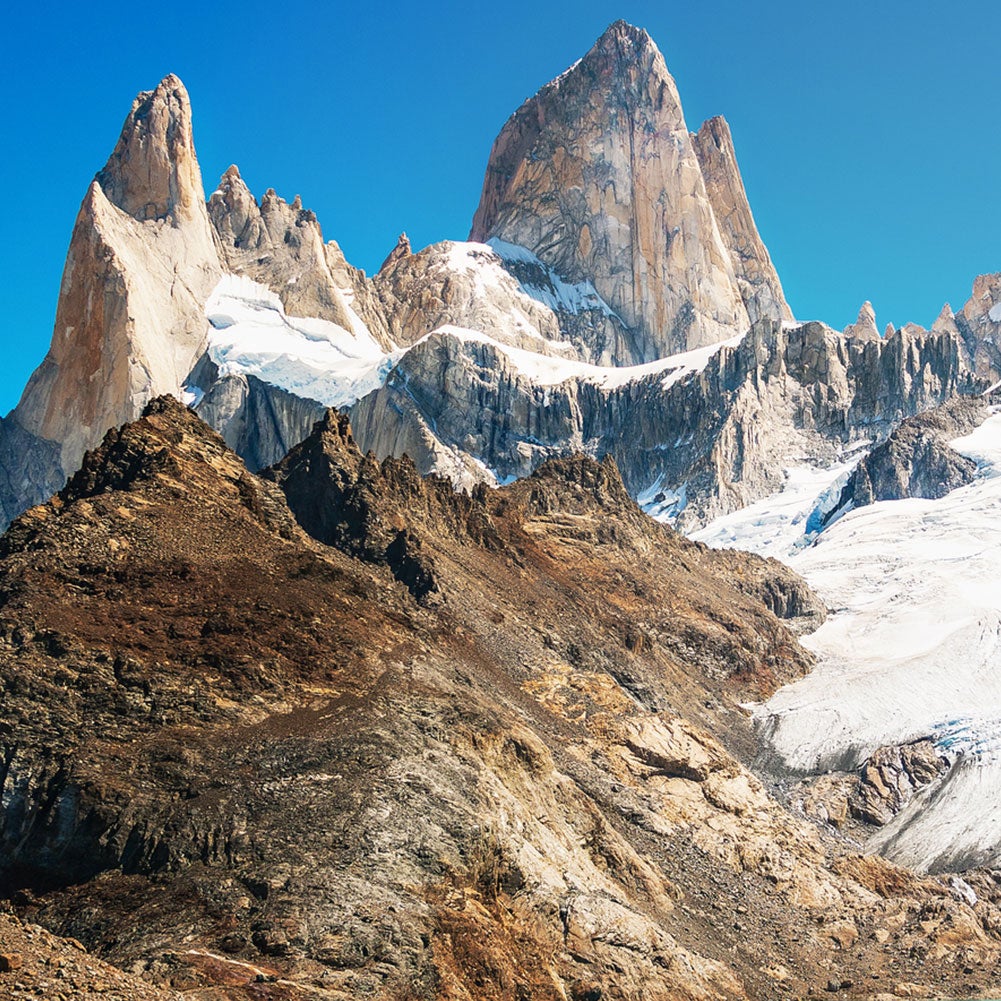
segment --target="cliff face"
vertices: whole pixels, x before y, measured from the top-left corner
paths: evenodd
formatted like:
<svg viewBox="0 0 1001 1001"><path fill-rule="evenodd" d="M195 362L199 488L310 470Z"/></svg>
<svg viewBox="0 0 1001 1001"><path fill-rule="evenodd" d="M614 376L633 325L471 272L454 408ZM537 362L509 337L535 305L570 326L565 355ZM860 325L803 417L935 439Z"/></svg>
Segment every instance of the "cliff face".
<svg viewBox="0 0 1001 1001"><path fill-rule="evenodd" d="M205 206L204 194L192 139L190 102L179 79L168 75L155 90L137 96L112 155L89 188L75 224L60 293L52 344L45 360L32 377L13 416L14 422L32 435L59 444L61 468L69 473L77 467L85 449L98 443L107 428L136 416L151 397L178 390L205 344L203 305L221 273Z"/></svg>
<svg viewBox="0 0 1001 1001"><path fill-rule="evenodd" d="M631 331L608 348L602 361L619 365L639 363L727 339L749 328L748 302L756 315L788 316L781 289L754 228L731 149L710 151L711 138L695 145L685 123L677 89L656 46L644 31L619 22L611 26L584 58L526 102L504 126L493 147L470 239L482 241L494 236L530 249L568 281L590 280ZM711 180L708 187L697 150L701 144ZM713 198L724 215L722 223L714 210Z"/></svg>
<svg viewBox="0 0 1001 1001"><path fill-rule="evenodd" d="M683 524L694 525L743 506L781 487L782 466L790 454L829 460L847 443L865 435L885 436L899 420L981 386L969 369L960 339L948 335L901 332L877 342L849 339L817 322L786 330L774 321L759 321L746 339L721 348L696 371L670 367L618 384L586 376L542 385L501 350L487 342L440 331L407 353L390 373L383 387L358 401L350 411L360 443L380 456L408 452L423 471L438 469L467 484L483 477L483 469L468 457L477 457L498 481L526 475L547 458L578 451L614 457L633 496L643 495L655 506L673 494Z"/></svg>
<svg viewBox="0 0 1001 1001"><path fill-rule="evenodd" d="M792 313L785 299L779 279L766 248L757 231L738 166L730 128L723 116L717 116L706 121L692 138L711 206L724 242L729 251L734 273L751 323L763 318L792 320Z"/></svg>
<svg viewBox="0 0 1001 1001"><path fill-rule="evenodd" d="M809 668L810 659L772 610L800 616L815 606L803 583L773 561L707 550L650 521L632 504L612 462L558 461L501 490L458 496L446 481L422 479L407 459L377 463L358 454L347 421L333 413L264 482L194 415L170 399L154 401L140 421L110 433L56 500L21 517L1 541L0 685L9 727L1 736L0 873L19 894L21 917L78 939L104 957L201 999L298 999L318 995L485 997L761 998L837 987L864 997L877 977L957 994L969 967L992 984L1001 922L989 880L972 876L981 898L975 909L940 882L854 855L778 805L734 755L753 755L754 738L737 702L760 697ZM410 574L402 552L435 586L415 595Z"/></svg>

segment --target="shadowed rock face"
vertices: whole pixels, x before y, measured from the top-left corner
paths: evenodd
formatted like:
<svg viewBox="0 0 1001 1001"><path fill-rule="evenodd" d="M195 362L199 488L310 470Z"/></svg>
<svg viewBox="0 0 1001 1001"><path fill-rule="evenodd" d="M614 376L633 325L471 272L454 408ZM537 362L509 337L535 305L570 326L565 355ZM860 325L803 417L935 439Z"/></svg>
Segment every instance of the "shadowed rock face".
<svg viewBox="0 0 1001 1001"><path fill-rule="evenodd" d="M468 497L416 476L410 463L362 459L342 418L330 414L267 482L250 474L216 434L172 400L159 400L137 422L111 433L57 498L18 519L0 546L0 682L7 726L0 735L0 866L5 885L22 885L21 916L77 938L103 956L205 1001L359 995L378 998L533 997L771 997L779 980L801 995L847 979L867 989L871 973L928 984L927 949L936 952L933 984L956 994L966 963L994 970L1000 915L983 880L976 912L939 884L873 859L857 859L781 808L733 754L754 754L753 737L736 701L761 696L810 662L756 593L808 591L779 565L734 553L714 553L650 522L631 503L613 464L579 457L550 463L517 485ZM418 603L380 549L398 526L419 538L438 585L432 601ZM333 512L296 512L330 547L303 533L284 498L326 489Z"/></svg>
<svg viewBox="0 0 1001 1001"><path fill-rule="evenodd" d="M910 497L936 499L973 481L977 473L977 462L951 449L950 441L970 433L989 416L988 407L981 397L956 399L942 407L904 420L883 443L871 451L858 465L843 488L837 504L827 517L828 522L849 510L879 501L904 499Z"/></svg>
<svg viewBox="0 0 1001 1001"><path fill-rule="evenodd" d="M589 279L631 330L607 355L614 364L634 364L723 340L746 330L751 323L739 280L744 280L756 315L789 316L780 287L751 219L730 147L712 150L708 132L702 145L711 179L708 191L697 149L685 123L677 90L658 49L644 31L616 21L578 63L531 98L509 119L494 144L470 239L497 237L527 247L569 281ZM713 195L725 218L721 224L714 211Z"/></svg>
<svg viewBox="0 0 1001 1001"><path fill-rule="evenodd" d="M569 380L556 386L537 386L491 344L463 341L444 332L429 337L402 358L381 389L363 398L350 409L359 444L380 456L410 454L422 472L444 471L458 482L476 482L484 473L469 457L479 458L500 479L525 476L548 458L578 451L614 458L633 497L659 483L665 492L685 486L688 500L681 521L688 527L738 508L782 487L782 467L791 453L832 459L842 445L861 435L886 435L901 418L981 387L966 365L961 341L952 335L902 332L875 342L847 338L817 322L786 331L775 321L762 320L738 346L722 347L701 372L663 388L664 373L657 373L620 387L603 388L585 380Z"/></svg>

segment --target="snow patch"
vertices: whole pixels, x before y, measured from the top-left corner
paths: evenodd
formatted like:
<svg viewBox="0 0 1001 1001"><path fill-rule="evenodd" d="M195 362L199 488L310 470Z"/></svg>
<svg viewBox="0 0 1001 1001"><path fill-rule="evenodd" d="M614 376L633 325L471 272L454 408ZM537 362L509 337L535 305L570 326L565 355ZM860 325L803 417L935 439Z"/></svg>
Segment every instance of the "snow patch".
<svg viewBox="0 0 1001 1001"><path fill-rule="evenodd" d="M640 493L636 499L638 506L655 520L662 523L673 524L687 505L687 482L683 483L677 490L665 489L663 485L664 477L662 473L650 487Z"/></svg>
<svg viewBox="0 0 1001 1001"><path fill-rule="evenodd" d="M523 247L503 241L498 238L491 238L486 245L504 262L528 264L547 280L545 284L519 282L522 292L557 312L576 314L589 311L598 311L609 317L621 320L597 292L591 282L567 283L560 276L541 261L535 254Z"/></svg>
<svg viewBox="0 0 1001 1001"><path fill-rule="evenodd" d="M506 356L519 373L538 386L554 386L572 380L590 382L604 389L615 389L656 374L666 373L660 385L665 389L684 378L703 370L712 358L722 347L738 345L744 334L718 344L636 366L598 366L579 361L543 355L502 343L480 331L451 325L443 325L433 331L419 342L436 335L447 335L462 341L488 344Z"/></svg>
<svg viewBox="0 0 1001 1001"><path fill-rule="evenodd" d="M221 279L206 303L205 314L209 324L208 353L222 375L251 375L287 391L330 407L346 407L367 393L380 387L402 352L384 352L354 311L348 307L353 329L349 331L329 321L286 316L279 297L269 289L243 276L226 275Z"/></svg>

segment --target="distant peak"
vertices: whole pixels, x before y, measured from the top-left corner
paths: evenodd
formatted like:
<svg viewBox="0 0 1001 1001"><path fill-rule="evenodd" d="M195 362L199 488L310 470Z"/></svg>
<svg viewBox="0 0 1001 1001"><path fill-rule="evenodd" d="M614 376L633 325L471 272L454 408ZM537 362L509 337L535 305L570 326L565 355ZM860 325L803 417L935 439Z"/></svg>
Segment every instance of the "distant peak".
<svg viewBox="0 0 1001 1001"><path fill-rule="evenodd" d="M845 337L861 340L871 340L876 341L880 340L879 331L876 322L876 316L874 308L871 302L866 300L860 308L855 322L846 327L843 333Z"/></svg>
<svg viewBox="0 0 1001 1001"><path fill-rule="evenodd" d="M401 232L398 238L396 245L384 261L379 269L380 273L395 265L399 261L412 255L412 249L410 241L405 232Z"/></svg>

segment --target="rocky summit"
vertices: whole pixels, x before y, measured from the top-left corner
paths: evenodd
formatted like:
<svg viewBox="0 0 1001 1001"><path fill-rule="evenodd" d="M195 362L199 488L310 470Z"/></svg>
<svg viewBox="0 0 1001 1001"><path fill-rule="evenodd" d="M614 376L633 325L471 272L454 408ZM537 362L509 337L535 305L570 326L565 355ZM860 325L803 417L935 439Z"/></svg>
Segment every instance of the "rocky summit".
<svg viewBox="0 0 1001 1001"><path fill-rule="evenodd" d="M751 211L729 125L718 115L691 132L663 56L644 30L616 21L581 59L514 111L494 142L469 237L416 248L403 233L373 276L354 267L299 197L252 193L234 164L207 194L195 152L193 107L174 75L136 98L108 160L86 190L67 255L51 348L0 431L0 997L272 1001L324 998L558 1001L982 996L1001 992L1001 726L997 706L996 514L1001 496L1001 275L979 276L961 310L880 334L871 302L844 331L794 317Z"/></svg>

